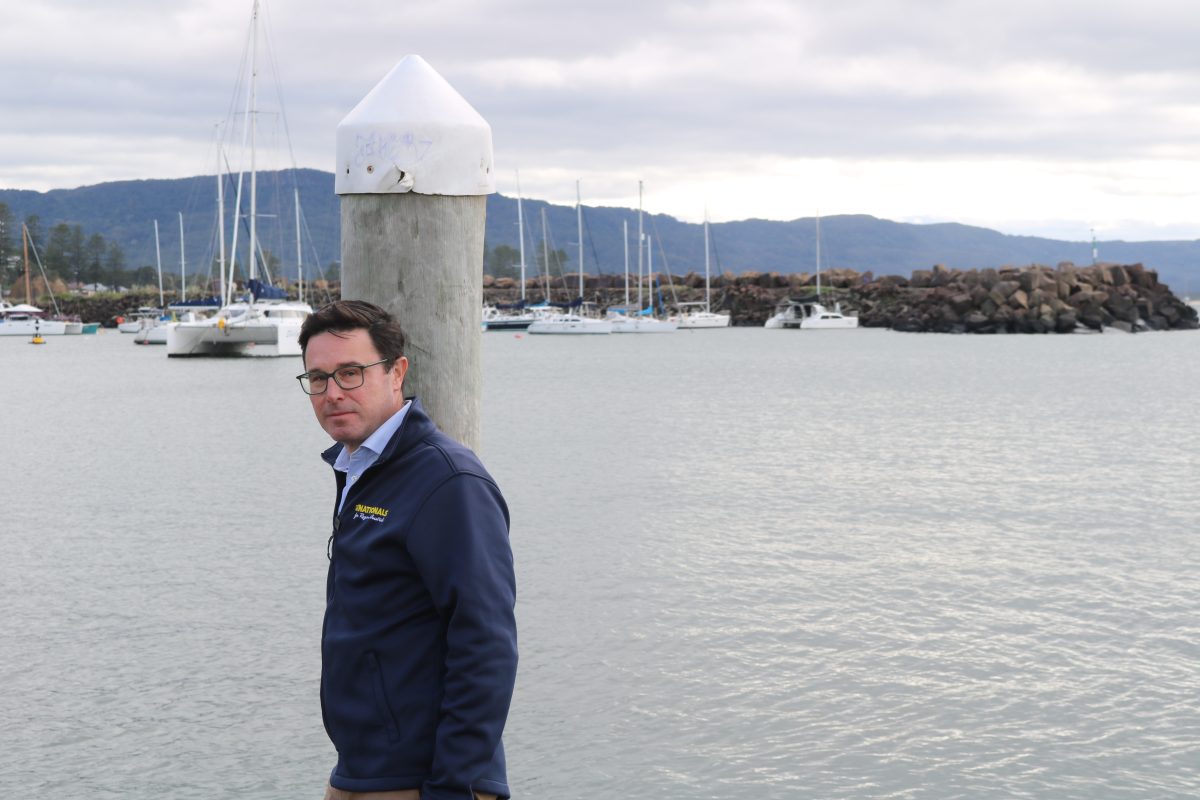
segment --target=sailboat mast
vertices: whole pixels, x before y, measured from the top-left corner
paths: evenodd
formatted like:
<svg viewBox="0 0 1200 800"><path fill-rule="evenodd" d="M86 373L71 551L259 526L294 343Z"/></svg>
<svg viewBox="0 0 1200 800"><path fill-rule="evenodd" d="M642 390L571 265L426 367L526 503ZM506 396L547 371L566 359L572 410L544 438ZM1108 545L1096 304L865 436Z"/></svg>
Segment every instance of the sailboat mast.
<svg viewBox="0 0 1200 800"><path fill-rule="evenodd" d="M639 195L638 212L638 274L637 278L638 282L638 306L639 312L642 308L642 265L643 261L642 256L644 239L643 226L643 214L642 210L643 200L643 182L639 179L638 186Z"/></svg>
<svg viewBox="0 0 1200 800"><path fill-rule="evenodd" d="M221 301L223 305L229 302L226 291L225 266L226 257L225 246L225 220L223 186L223 176L219 144L218 146L217 187L218 222L219 260L219 288Z"/></svg>
<svg viewBox="0 0 1200 800"><path fill-rule="evenodd" d="M180 233L180 250L181 272L180 297L180 302L186 301L186 265L185 256L184 229L182 212L178 212Z"/></svg>
<svg viewBox="0 0 1200 800"><path fill-rule="evenodd" d="M160 246L159 237L159 228L157 218L154 222L156 253L156 259L160 297L160 308L165 310L165 301L163 289Z"/></svg>
<svg viewBox="0 0 1200 800"><path fill-rule="evenodd" d="M249 225L249 252L250 264L249 277L254 280L257 276L256 199L256 122L257 116L256 105L257 51L257 33L259 2L255 0L252 13L251 42L251 68L249 89L250 119L250 202Z"/></svg>
<svg viewBox="0 0 1200 800"><path fill-rule="evenodd" d="M26 225L22 224L24 263L24 277L26 300L27 304L32 305L32 297L28 255L29 245L29 233Z"/></svg>
<svg viewBox="0 0 1200 800"><path fill-rule="evenodd" d="M298 187L294 187L295 220L296 228L297 273L298 287L298 301L304 303L304 293L301 236L301 225L300 202Z"/></svg>
<svg viewBox="0 0 1200 800"><path fill-rule="evenodd" d="M580 188L580 182L577 178L576 184L577 194L577 225L578 247L579 291L579 297L582 302L584 294L583 255L583 238L582 215Z"/></svg>
<svg viewBox="0 0 1200 800"><path fill-rule="evenodd" d="M818 302L820 299L821 288L820 277L821 268L820 249L820 218L818 213L816 217L816 290L818 297Z"/></svg>
<svg viewBox="0 0 1200 800"><path fill-rule="evenodd" d="M646 246L647 248L647 268L646 272L647 292L647 298L648 308L654 307L654 289L652 261L653 261L652 246L652 237L647 236Z"/></svg>
<svg viewBox="0 0 1200 800"><path fill-rule="evenodd" d="M628 221L623 219L624 268L625 300L626 313L630 302L629 271L629 258L628 235Z"/></svg>
<svg viewBox="0 0 1200 800"><path fill-rule="evenodd" d="M543 235L543 260L546 278L546 302L550 303L550 277L548 247L548 241L545 208L541 208L541 216Z"/></svg>
<svg viewBox="0 0 1200 800"><path fill-rule="evenodd" d="M705 312L711 312L710 270L710 238L708 213L706 208L704 223L704 241L705 263L705 283L706 291Z"/></svg>
<svg viewBox="0 0 1200 800"><path fill-rule="evenodd" d="M523 228L523 214L522 199L519 178L519 169L516 173L517 189L518 226L519 238L521 294L521 300L523 304L526 297L526 274L525 251Z"/></svg>

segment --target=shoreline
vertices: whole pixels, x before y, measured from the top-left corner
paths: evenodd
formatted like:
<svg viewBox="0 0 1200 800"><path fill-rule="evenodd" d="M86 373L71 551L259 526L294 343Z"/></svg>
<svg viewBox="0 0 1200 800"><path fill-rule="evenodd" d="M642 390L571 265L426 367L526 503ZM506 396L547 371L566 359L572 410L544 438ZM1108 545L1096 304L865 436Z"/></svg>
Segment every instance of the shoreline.
<svg viewBox="0 0 1200 800"><path fill-rule="evenodd" d="M1078 330L1192 330L1200 328L1198 312L1159 281L1157 271L1138 265L1103 264L1081 267L1066 263L1053 267L1037 265L963 270L940 266L914 271L910 278L894 274L880 277L850 269L822 270L820 302L830 307L839 303L846 314L858 316L862 327L886 328L907 332L964 333L1068 333ZM714 275L710 280L713 310L731 313L734 326L761 326L782 301L815 293L816 277L808 273L750 273ZM61 312L109 327L139 305L157 306L158 293L148 291L93 297L57 297ZM705 300L704 275L690 273L672 278L652 294L667 305ZM623 275L584 275L585 298L602 306L625 304L625 281ZM518 303L521 294L518 280L483 275L482 302L489 305ZM574 298L578 273L550 279L551 298L561 302ZM546 295L545 280L527 279L525 296L531 305ZM340 284L320 284L312 291L321 297L317 304L340 297ZM636 288L630 288L630 297L637 298Z"/></svg>

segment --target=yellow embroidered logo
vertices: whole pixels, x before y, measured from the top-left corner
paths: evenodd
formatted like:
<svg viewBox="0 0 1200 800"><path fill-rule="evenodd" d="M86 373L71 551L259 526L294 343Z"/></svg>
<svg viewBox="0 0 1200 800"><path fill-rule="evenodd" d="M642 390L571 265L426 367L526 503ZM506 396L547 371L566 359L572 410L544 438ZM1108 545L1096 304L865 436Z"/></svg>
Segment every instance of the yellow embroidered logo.
<svg viewBox="0 0 1200 800"><path fill-rule="evenodd" d="M360 519L369 520L377 522L383 522L389 513L388 509L379 507L360 504L356 504L354 519Z"/></svg>

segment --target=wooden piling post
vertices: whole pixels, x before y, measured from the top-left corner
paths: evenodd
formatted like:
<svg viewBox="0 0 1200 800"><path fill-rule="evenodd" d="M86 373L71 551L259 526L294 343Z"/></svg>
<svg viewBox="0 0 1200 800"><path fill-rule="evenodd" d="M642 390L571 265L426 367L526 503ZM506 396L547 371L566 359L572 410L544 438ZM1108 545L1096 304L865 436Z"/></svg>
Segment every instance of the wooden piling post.
<svg viewBox="0 0 1200 800"><path fill-rule="evenodd" d="M486 196L494 191L491 130L481 116L419 56L408 55L338 124L335 190L341 198L341 238L342 298L368 300L395 313L406 333L410 365L405 394L419 396L428 413L446 433L474 449L479 448L481 387L480 360L482 277Z"/></svg>

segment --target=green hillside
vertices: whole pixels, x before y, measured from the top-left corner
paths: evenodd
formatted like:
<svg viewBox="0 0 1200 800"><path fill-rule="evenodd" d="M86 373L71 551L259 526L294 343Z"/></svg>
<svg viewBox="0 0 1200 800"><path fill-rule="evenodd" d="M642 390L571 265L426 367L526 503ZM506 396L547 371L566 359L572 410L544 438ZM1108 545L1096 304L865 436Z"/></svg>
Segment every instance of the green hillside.
<svg viewBox="0 0 1200 800"><path fill-rule="evenodd" d="M153 220L158 219L164 272L178 274L180 255L178 214L183 213L188 275L207 275L217 254L215 176L184 179L124 181L43 193L19 190L0 190L0 202L8 207L15 224L36 214L43 241L56 224L79 225L84 236L100 235L121 247L128 269L155 264ZM847 267L880 274L904 274L936 264L965 268L1028 264L1091 263L1091 243L1006 235L988 229L952 223L921 225L893 222L860 214L821 218L822 266ZM327 270L339 257L339 208L331 173L314 170L262 173L259 177L259 234L263 248L279 258L283 272L294 275L296 257L293 190L298 188L307 228L303 256L307 272L316 264ZM814 269L816 221L810 218L783 222L752 219L712 225L714 271L745 271L805 272ZM1099 243L1102 261L1145 264L1181 292L1200 287L1200 241ZM586 272L620 273L624 267L623 221L629 224L630 248L635 246L637 210L585 206L584 264ZM643 226L653 242L653 268L678 274L703 270L703 226L659 214L644 214ZM543 209L551 247L566 253L566 270L575 270L578 253L575 208L525 199L526 260L532 272L541 250ZM517 200L497 194L488 197L487 248L518 247ZM232 231L236 176L226 176L227 238ZM239 247L248 239L244 218ZM10 236L20 247L19 233Z"/></svg>

